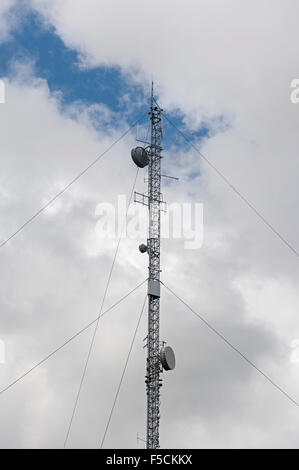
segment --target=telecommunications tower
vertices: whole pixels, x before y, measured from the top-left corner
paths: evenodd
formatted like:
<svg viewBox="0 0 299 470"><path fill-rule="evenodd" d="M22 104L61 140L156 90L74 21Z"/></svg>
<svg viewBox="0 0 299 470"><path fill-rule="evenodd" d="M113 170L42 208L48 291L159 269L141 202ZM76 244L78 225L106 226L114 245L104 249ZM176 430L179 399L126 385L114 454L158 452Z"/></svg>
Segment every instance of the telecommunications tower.
<svg viewBox="0 0 299 470"><path fill-rule="evenodd" d="M159 330L160 322L160 223L163 200L161 192L162 127L162 110L154 98L153 85L152 82L150 112L149 111L151 132L150 142L143 142L145 147L137 147L132 150L131 155L135 164L140 168L148 167L148 192L143 194L135 192L135 202L148 206L149 214L149 224L147 245L143 244L139 246L140 253L148 253L149 258L148 277L148 320L147 347L146 380L147 402L147 416L146 445L149 450L159 448L160 395L160 388L162 384L161 373L165 370L172 370L175 366L175 358L172 348L165 346L165 342L160 342Z"/></svg>

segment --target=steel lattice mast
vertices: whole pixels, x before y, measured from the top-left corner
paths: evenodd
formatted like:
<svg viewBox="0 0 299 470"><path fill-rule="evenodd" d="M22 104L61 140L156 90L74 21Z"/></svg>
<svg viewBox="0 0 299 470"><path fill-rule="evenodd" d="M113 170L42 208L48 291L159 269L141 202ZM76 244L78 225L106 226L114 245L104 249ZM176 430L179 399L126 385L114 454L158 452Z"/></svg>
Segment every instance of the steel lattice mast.
<svg viewBox="0 0 299 470"><path fill-rule="evenodd" d="M149 235L147 246L149 257L148 302L147 368L146 373L147 395L147 448L154 449L159 447L160 394L161 381L160 376L161 369L159 328L160 318L160 226L161 184L162 118L162 111L159 107L155 105L152 85L150 114L151 128L151 137L149 153L148 180L149 229Z"/></svg>
<svg viewBox="0 0 299 470"><path fill-rule="evenodd" d="M160 225L161 207L163 203L161 190L162 114L162 110L155 101L152 82L150 113L151 135L150 143L141 141L148 146L132 148L131 155L134 162L140 169L148 166L148 190L147 194L135 192L135 201L149 207L149 227L147 245L142 244L138 247L141 253L148 253L149 257L148 290L148 321L147 348L146 380L147 402L147 420L146 445L148 449L159 449L160 394L160 389L162 382L160 375L163 370L173 370L175 366L175 356L171 347L165 346L165 342L160 343L159 333L160 321Z"/></svg>

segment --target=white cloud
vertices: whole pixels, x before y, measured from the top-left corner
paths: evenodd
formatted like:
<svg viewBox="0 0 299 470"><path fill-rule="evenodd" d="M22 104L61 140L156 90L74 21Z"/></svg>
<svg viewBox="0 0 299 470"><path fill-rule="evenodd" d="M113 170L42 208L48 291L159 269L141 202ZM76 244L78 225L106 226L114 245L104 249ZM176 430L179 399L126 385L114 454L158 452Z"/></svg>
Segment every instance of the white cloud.
<svg viewBox="0 0 299 470"><path fill-rule="evenodd" d="M289 100L290 82L296 76L299 41L296 20L299 7L297 2L190 1L187 6L177 1L151 2L31 1L55 27L67 45L78 48L86 66L118 65L133 78L147 86L152 74L155 78L164 108L179 108L193 128L204 120L214 123L221 114L232 126L202 143L202 150L295 246L299 236L297 174L298 125L299 109ZM179 174L181 181L165 188L165 199L170 202L204 201L205 227L205 246L197 252L183 250L182 241L163 241L163 279L215 325L238 347L293 395L297 397L298 379L296 365L290 362L290 341L296 329L298 259L268 230L193 151L174 153L175 149L168 149L165 164L171 174ZM96 316L112 256L112 243L106 253L93 247L92 251L101 255L90 257L87 243L94 243L95 207L104 197L106 202L115 201L116 194L128 194L135 170L129 161L131 138L124 141L63 197L63 203L50 214L45 214L2 251L1 277L4 288L1 311L9 367L3 369L4 382L47 352L77 328ZM297 423L297 410L167 293L162 291L162 336L175 346L177 354L177 370L166 376L162 394L161 444L166 447L262 447L297 446L294 430ZM1 172L1 238L8 234L113 141L121 130L110 127L96 132L89 121L90 111L78 106L62 112L57 98L50 96L46 83L35 78L16 69L17 78L7 82L8 99L0 117L2 133ZM87 346L87 335L4 398L0 404L7 414L0 428L4 446L61 446ZM99 442L135 322L143 298L140 294L104 320L70 441L72 446L94 446ZM144 430L144 354L138 341L106 444L117 447L134 446L137 432ZM146 276L146 256L141 256L132 241L123 241L118 266L109 296L110 304ZM109 109L99 109L103 122L109 122ZM190 181L188 176L194 169L201 174ZM140 177L137 189L144 188ZM182 443L181 436L191 430Z"/></svg>
<svg viewBox="0 0 299 470"><path fill-rule="evenodd" d="M17 0L1 0L0 9L0 44L5 41L9 39L12 27L16 25L18 20L18 16L13 9L17 4Z"/></svg>

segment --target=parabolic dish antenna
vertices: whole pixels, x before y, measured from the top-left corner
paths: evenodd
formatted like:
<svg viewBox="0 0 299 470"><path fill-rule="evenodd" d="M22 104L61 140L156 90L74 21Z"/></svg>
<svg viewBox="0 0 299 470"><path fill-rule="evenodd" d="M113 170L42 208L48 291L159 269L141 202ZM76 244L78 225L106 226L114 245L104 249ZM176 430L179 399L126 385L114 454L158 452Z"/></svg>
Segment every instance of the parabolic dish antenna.
<svg viewBox="0 0 299 470"><path fill-rule="evenodd" d="M131 156L134 162L139 168L143 168L149 164L149 159L147 151L143 148L141 147L137 147L131 150Z"/></svg>
<svg viewBox="0 0 299 470"><path fill-rule="evenodd" d="M160 358L162 365L165 370L173 370L175 367L175 363L176 363L175 359L175 355L173 349L169 346L163 346L160 352Z"/></svg>

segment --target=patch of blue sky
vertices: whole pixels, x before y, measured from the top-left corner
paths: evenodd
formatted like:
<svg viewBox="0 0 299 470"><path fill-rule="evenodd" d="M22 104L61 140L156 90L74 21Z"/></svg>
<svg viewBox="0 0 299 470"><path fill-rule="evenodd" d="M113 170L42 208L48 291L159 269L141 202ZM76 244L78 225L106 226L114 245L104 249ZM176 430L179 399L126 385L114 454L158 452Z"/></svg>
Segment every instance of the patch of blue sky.
<svg viewBox="0 0 299 470"><path fill-rule="evenodd" d="M141 87L135 86L125 79L117 67L101 67L90 69L80 67L80 58L78 52L67 47L51 27L45 27L38 14L28 11L23 18L22 23L12 34L12 38L0 46L0 74L3 76L11 74L11 61L29 59L34 62L36 75L46 80L51 92L60 92L63 104L67 105L79 100L87 104L100 103L104 104L113 111L121 111L126 104L120 99L126 95L133 93L139 97L142 93Z"/></svg>
<svg viewBox="0 0 299 470"><path fill-rule="evenodd" d="M165 136L170 136L169 145L171 142L171 145L179 148L182 150L187 150L190 148L190 144L186 141L188 140L194 143L199 142L203 139L209 137L210 131L209 127L205 124L201 124L197 130L189 130L185 123L185 115L178 110L170 113L165 110L167 118L164 118L163 125L163 131ZM180 131L184 134L185 138L183 136L179 131ZM169 118L169 121L166 119Z"/></svg>
<svg viewBox="0 0 299 470"><path fill-rule="evenodd" d="M84 105L90 106L98 104L104 105L111 111L112 115L131 122L146 112L149 104L149 96L145 94L143 87L135 83L117 67L110 67L104 66L89 68L80 66L80 57L77 51L67 47L55 32L54 28L45 25L38 14L26 9L21 24L13 31L10 40L0 45L0 76L10 76L13 71L11 64L17 61L31 60L35 64L35 75L46 80L51 93L59 93L62 106L68 107L74 103L80 102ZM204 138L209 137L209 127L205 125L190 133L186 127L183 114L178 110L168 115L175 126L188 134L188 138L197 142ZM164 119L164 148L176 147L182 150L187 150L190 146L168 121ZM139 127L138 134L139 139L146 139L148 132L145 115L143 125ZM97 129L99 123L97 122L101 115L96 106L92 112L94 125ZM112 125L108 118L104 125Z"/></svg>

